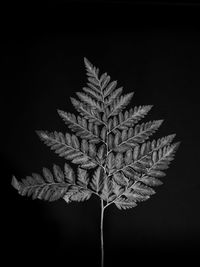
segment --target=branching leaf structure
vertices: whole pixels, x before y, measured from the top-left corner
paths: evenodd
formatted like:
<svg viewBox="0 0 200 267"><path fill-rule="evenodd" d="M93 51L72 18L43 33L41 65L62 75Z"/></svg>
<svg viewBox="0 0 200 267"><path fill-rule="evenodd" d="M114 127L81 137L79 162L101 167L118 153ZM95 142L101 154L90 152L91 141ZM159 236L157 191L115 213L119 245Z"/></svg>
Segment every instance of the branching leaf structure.
<svg viewBox="0 0 200 267"><path fill-rule="evenodd" d="M34 173L19 181L13 175L12 182L13 187L18 190L19 194L25 196L32 196L33 199L38 199L52 201L63 199L68 203L75 201L84 201L89 199L93 193L100 198L102 210L101 217L101 229L103 232L103 212L105 208L112 204L121 210L129 209L137 206L139 202L148 200L155 192L153 188L162 184L161 178L165 175L164 169L167 169L170 163L174 158L175 153L179 145L179 142L172 143L176 134L171 134L156 140L150 140L150 138L159 128L164 121L160 119L139 123L146 116L153 106L149 105L136 106L128 110L124 110L131 100L133 96L133 92L123 95L123 88L118 86L116 81L111 81L111 77L106 73L100 74L99 69L92 65L88 59L84 58L87 75L87 86L83 87L83 92L76 92L77 98L71 96L71 101L79 115L72 114L59 109L58 114L72 132L61 133L61 132L36 131L41 140L52 150L66 160L63 169L58 166L53 164L53 171L43 167L42 175ZM103 237L102 239L102 267L103 265ZM68 163L70 162L76 166L72 168Z"/></svg>

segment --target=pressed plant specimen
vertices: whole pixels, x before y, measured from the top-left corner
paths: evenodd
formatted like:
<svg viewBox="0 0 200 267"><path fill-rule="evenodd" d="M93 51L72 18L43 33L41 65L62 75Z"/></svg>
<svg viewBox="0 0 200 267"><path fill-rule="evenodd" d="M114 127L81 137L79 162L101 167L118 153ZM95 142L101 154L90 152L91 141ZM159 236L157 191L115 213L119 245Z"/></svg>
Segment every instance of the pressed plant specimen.
<svg viewBox="0 0 200 267"><path fill-rule="evenodd" d="M63 170L57 165L53 164L53 171L43 167L42 175L34 173L19 181L13 175L12 184L18 191L20 195L32 196L33 199L38 199L52 201L62 198L68 203L75 201L84 201L89 199L93 193L99 197L101 204L101 219L100 223L101 235L101 266L104 266L103 221L105 209L112 204L118 208L123 210L136 207L138 202L144 201L150 198L155 192L152 187L158 186L162 184L161 178L165 175L164 171L172 160L180 142L171 143L176 135L174 133L156 140L149 141L149 137L162 125L163 120L157 120L139 123L151 109L153 105L145 105L136 107L123 111L125 107L129 104L133 96L133 92L123 95L123 87L117 87L117 81L111 81L110 77L107 73L99 74L99 69L94 66L84 57L84 61L87 73L87 87L83 87L83 92L77 92L78 99L71 98L72 104L80 115L75 115L58 109L58 113L68 127L74 133L68 133L41 131L36 131L42 141L59 155L65 159ZM73 168L67 163L69 160L73 163Z"/></svg>

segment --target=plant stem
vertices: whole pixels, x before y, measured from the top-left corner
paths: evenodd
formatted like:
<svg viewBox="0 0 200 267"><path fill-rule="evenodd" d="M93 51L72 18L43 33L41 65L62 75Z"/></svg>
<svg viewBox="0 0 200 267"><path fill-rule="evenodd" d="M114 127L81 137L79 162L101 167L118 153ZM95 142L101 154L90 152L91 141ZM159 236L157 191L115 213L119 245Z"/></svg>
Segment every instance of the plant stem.
<svg viewBox="0 0 200 267"><path fill-rule="evenodd" d="M103 201L101 198L101 222L100 226L101 230L101 267L104 267L104 249L103 234L103 225L104 209Z"/></svg>

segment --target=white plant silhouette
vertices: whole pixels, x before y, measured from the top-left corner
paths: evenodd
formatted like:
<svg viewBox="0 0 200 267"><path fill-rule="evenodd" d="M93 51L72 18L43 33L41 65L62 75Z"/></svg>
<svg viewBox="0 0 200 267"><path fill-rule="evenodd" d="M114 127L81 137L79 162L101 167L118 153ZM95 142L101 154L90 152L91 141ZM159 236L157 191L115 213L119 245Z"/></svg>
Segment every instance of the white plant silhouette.
<svg viewBox="0 0 200 267"><path fill-rule="evenodd" d="M68 204L72 201L81 201L88 200L93 193L100 198L101 204L101 220L100 224L101 234L101 266L104 266L103 220L105 209L112 204L115 204L118 209L127 209L136 207L137 203L148 199L156 192L151 188L162 184L159 178L166 174L162 171L167 168L171 160L172 160L180 142L172 143L175 133L156 140L150 141L149 138L162 124L163 120L157 120L139 124L138 123L151 109L153 105L146 105L132 108L124 112L122 110L129 104L134 92L122 95L123 89L122 87L117 88L117 81L111 81L110 77L106 72L99 76L99 69L94 66L84 57L87 74L87 87L82 88L84 92L76 92L79 99L71 98L72 103L80 115L76 115L60 110L57 111L71 131L75 132L75 134L56 132L36 131L42 141L59 155L77 166L77 168L72 167L65 162L63 172L58 165L53 164L53 172L46 168L43 168L43 175L34 173L24 179L20 182L13 176L12 181L12 185L18 190L19 194L30 196L34 199L38 198L44 200L53 201L63 198Z"/></svg>

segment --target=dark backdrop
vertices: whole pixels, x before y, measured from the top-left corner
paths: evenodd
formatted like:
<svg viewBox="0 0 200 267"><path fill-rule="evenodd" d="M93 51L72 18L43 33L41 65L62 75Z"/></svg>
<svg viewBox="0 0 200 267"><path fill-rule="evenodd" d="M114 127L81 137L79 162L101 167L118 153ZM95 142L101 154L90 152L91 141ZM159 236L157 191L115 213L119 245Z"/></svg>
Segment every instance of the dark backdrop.
<svg viewBox="0 0 200 267"><path fill-rule="evenodd" d="M199 169L199 146L198 135L199 121L200 53L199 5L176 2L175 6L169 3L135 4L118 2L68 3L64 1L50 2L44 5L34 3L9 5L3 6L2 35L3 48L0 50L3 61L1 96L1 152L2 156L1 167L1 186L3 215L1 220L3 224L2 231L5 258L8 266L14 260L22 266L33 264L39 265L92 266L99 266L100 258L100 238L99 234L100 204L96 197L84 203L73 203L68 205L62 200L50 203L19 196L10 184L13 173L20 179L34 172L41 173L42 167L52 168L53 162L62 165L64 161L42 144L35 133L37 129L65 131L66 127L55 110L60 109L73 112L69 97L74 95L86 84L86 79L83 59L84 55L103 72L108 72L114 80L118 80L118 84L124 87L124 92L134 91L135 95L131 105L153 104L154 108L145 120L165 118L165 122L156 134L155 138L177 132L176 141L181 140L182 142L175 159L167 171L167 176L163 178L164 185L158 188L156 195L146 202L140 204L134 209L122 211L111 205L105 212L105 266L127 265L166 264L190 262L198 258L197 252L200 235L199 194L200 190Z"/></svg>

